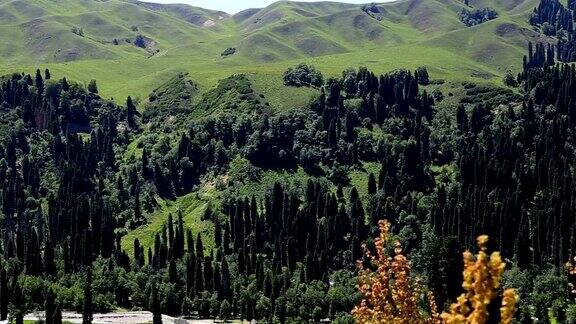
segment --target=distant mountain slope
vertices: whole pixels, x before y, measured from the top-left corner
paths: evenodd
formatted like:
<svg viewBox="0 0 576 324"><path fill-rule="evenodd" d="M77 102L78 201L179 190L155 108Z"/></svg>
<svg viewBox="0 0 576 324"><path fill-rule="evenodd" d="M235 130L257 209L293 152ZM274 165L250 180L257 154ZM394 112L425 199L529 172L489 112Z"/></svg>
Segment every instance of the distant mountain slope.
<svg viewBox="0 0 576 324"><path fill-rule="evenodd" d="M398 22L398 17L389 17L381 22L363 11L361 6L348 4L325 2L317 3L279 2L257 12L242 12L234 17L242 37L238 43L241 50L252 59L267 61L321 56L325 55L343 53L381 46L391 46L403 43L414 38L418 33L411 34L402 23L394 22L392 18Z"/></svg>
<svg viewBox="0 0 576 324"><path fill-rule="evenodd" d="M197 26L208 27L214 26L219 21L229 17L229 14L221 11L216 11L180 4L159 4L132 0L131 2L142 7L152 10L156 12L165 13L172 15L177 18L181 19Z"/></svg>
<svg viewBox="0 0 576 324"><path fill-rule="evenodd" d="M452 45L445 42L438 43L449 45L449 49L469 53L470 57L482 63L495 63L484 55L479 55L477 47L492 48L525 47L528 40L536 38L536 33L530 30L526 18L537 3L537 0L472 0L469 8L461 0L403 0L376 6L366 11L363 6L327 2L315 3L280 2L258 11L244 11L233 17L243 36L238 43L243 52L253 59L267 61L359 51L382 46L392 46L421 41L434 46L434 38L440 39L454 37L461 39L461 35L472 34L476 37L481 38L482 44L471 42L461 42ZM483 26L468 28L459 20L458 15L462 9L493 7L499 12L499 18L489 24L490 28ZM498 53L504 55L505 61L510 57L507 53ZM516 55L516 50L510 53Z"/></svg>
<svg viewBox="0 0 576 324"><path fill-rule="evenodd" d="M188 43L209 40L214 32L206 28L216 25L216 21L226 18L227 14L181 5L155 5L132 1L111 0L107 1L81 0L13 0L0 3L0 37L5 45L0 46L0 56L3 60L17 64L51 62L65 62L92 59L120 59L134 55L147 57L160 50ZM136 47L136 39L140 34L143 38L146 48ZM4 49L14 46L12 50Z"/></svg>
<svg viewBox="0 0 576 324"><path fill-rule="evenodd" d="M236 72L278 76L288 66L303 61L311 61L327 73L338 73L347 66L368 65L377 71L391 66L413 68L419 65L433 65L443 78L448 73L446 67L455 68L450 77L498 80L506 70L517 67L528 40L535 40L540 37L526 21L539 0L471 0L468 8L462 0L401 0L369 6L331 2L303 2L281 1L261 9L250 9L231 16L226 13L183 5L154 4L135 0L0 0L0 71L34 69L41 65L79 77L83 81L93 78L105 79L111 88L110 95L136 94L144 96L179 72L189 72L194 80L212 87L219 79ZM457 16L462 9L493 7L498 13L498 19L473 27L466 27ZM235 54L226 57L220 55L228 48L236 48Z"/></svg>
<svg viewBox="0 0 576 324"><path fill-rule="evenodd" d="M238 24L239 29L244 32L268 27L277 23L292 23L307 18L313 18L342 12L347 10L361 8L357 5L334 2L321 2L311 3L287 1L279 1L265 8L259 9L251 9L238 13L233 17Z"/></svg>

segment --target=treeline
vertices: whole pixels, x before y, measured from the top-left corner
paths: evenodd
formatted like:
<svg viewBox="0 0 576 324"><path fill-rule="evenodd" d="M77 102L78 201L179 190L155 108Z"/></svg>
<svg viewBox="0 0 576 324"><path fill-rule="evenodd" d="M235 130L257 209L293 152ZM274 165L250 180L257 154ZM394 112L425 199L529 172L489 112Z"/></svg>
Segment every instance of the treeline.
<svg viewBox="0 0 576 324"><path fill-rule="evenodd" d="M342 295L341 290L353 289L353 274L350 270L362 242L368 237L370 226L364 223L365 212L357 193L351 195L347 203L342 188L336 196L327 187L312 183L304 200L301 192L288 193L280 183L261 201L228 201L223 212L231 217L226 222L213 217L216 226L215 251L204 251L202 239L183 229L181 216L174 228L170 222L156 238L153 249L146 251L135 241L133 259L121 251L120 240L124 233L145 223L145 213L154 209L156 195L168 200L190 192L206 173L226 174L229 162L237 155L246 157L253 165L265 168L290 168L301 165L310 172L328 178L341 187L349 185L349 169L357 167L361 161L378 161L389 152L395 151L388 163L407 175L406 190L413 187L419 178L429 179L422 163L413 163L413 157L428 156L429 122L434 116L433 99L418 86L429 78L426 70L413 73L402 71L378 77L366 69L345 71L341 79L329 79L325 90L312 102L310 110L269 115L228 113L198 119L177 141L159 137L141 130L134 103L129 97L124 108L99 98L96 82L91 82L87 88L64 79L52 80L49 71L32 76L16 74L2 78L2 114L10 117L2 129L6 134L1 150L0 173L2 216L2 267L5 274L0 281L10 293L0 293L1 305L11 305L16 321L28 310L43 308L45 300L51 300L50 308L84 310L88 319L91 311L105 311L117 306L161 309L174 315L217 316L240 316L251 318L279 318L322 318L339 314L345 319L355 300L353 290ZM389 129L398 140L393 145L381 139L375 147L374 127ZM142 153L137 160L126 160L122 157L137 136ZM338 293L329 304L330 281L340 282ZM301 207L310 205L306 214L300 211ZM301 297L301 290L308 291L309 297ZM221 283L229 276L230 287ZM400 182L395 175L390 184ZM329 170L316 168L323 163Z"/></svg>
<svg viewBox="0 0 576 324"><path fill-rule="evenodd" d="M528 55L523 57L523 70L526 71L533 68L541 68L553 66L555 65L555 52L554 47L550 44L544 45L546 44L538 43L536 44L535 48L531 41L528 44ZM522 81L520 77L520 81Z"/></svg>
<svg viewBox="0 0 576 324"><path fill-rule="evenodd" d="M361 256L360 244L368 235L369 229L364 223L364 209L357 193L354 189L348 199L344 197L341 190L336 195L320 183L309 181L304 199L296 192L290 192L278 182L261 201L255 197L226 202L224 209L229 219L214 219L216 227L214 238L215 249L206 254L201 237L194 238L192 233L183 229L181 215L175 225L171 215L167 223L155 239L154 248L149 249L147 258L137 239L134 243L135 272L151 268L167 277L160 288L166 292L162 303L165 313L173 315L196 315L201 318L214 317L224 318L265 319L285 322L289 319L298 321L339 316L349 318L348 312L354 304L356 294L352 286L353 276L350 270L354 259ZM349 270L334 273L337 268Z"/></svg>
<svg viewBox="0 0 576 324"><path fill-rule="evenodd" d="M530 53L519 79L527 98L520 104L497 107L476 106L469 112L462 104L457 111L457 138L458 156L456 160L459 177L458 185L437 185L435 208L430 217L436 233L443 237L456 237L461 244L472 246L477 235L486 234L496 239L494 247L505 255L513 259L517 267L533 273L525 278L528 287L538 287L538 280L555 280L549 300L540 300L536 292L525 291L525 305L531 305L534 309L524 308L519 317L526 320L532 316L548 321L548 310L556 303L553 309L559 318L564 318L568 297L564 273L557 273L555 279L543 276L534 278L535 269L560 269L575 254L576 224L573 217L576 196L573 187L574 157L570 148L573 144L576 84L576 70L574 65L554 65L554 51L550 46L538 45L534 54L530 45Z"/></svg>

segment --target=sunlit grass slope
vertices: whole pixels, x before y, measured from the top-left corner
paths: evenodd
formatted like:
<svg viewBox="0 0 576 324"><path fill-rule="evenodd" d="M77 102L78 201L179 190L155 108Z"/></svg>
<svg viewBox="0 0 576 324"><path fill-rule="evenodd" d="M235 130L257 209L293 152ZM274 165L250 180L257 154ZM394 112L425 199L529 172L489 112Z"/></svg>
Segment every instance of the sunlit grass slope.
<svg viewBox="0 0 576 324"><path fill-rule="evenodd" d="M245 73L252 76L256 85L274 104L282 105L281 93L286 90L277 83L286 67L302 62L311 62L329 76L337 75L347 67L367 66L378 73L397 68L429 67L433 78L460 80L473 79L484 82L499 82L507 69L517 69L527 41L538 37L527 24L527 17L537 0L471 0L473 6L492 6L498 10L500 18L469 29L459 22L457 14L465 6L460 0L403 0L379 5L379 13L370 15L363 11L361 6L329 2L303 3L282 1L260 10L248 10L231 17L224 13L179 5L170 6L145 4L136 1L52 0L2 0L0 4L0 72L31 71L37 68L50 68L55 75L66 76L84 83L94 78L99 81L101 95L121 100L130 95L146 99L149 92L181 72L187 72L202 90L213 87L221 79L235 73ZM148 45L146 49L138 48L132 43L137 35L145 36ZM236 54L222 58L221 53L228 47L238 48ZM73 33L72 28L82 28L83 36Z"/></svg>

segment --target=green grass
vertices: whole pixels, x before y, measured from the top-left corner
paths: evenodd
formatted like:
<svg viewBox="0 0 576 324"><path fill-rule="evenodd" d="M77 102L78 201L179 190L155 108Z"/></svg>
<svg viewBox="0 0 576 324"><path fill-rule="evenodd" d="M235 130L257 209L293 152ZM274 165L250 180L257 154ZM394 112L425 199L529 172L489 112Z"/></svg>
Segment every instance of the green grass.
<svg viewBox="0 0 576 324"><path fill-rule="evenodd" d="M212 222L201 219L206 209L211 203L214 193L212 189L208 189L200 192L195 192L178 198L174 201L160 201L160 208L155 212L148 216L148 224L130 232L122 238L122 247L131 257L133 254L133 243L137 237L146 252L149 247L153 248L155 235L160 232L167 221L169 213L176 219L178 212L182 212L185 228L191 229L194 236L201 234L205 248L209 251L213 248L213 235L214 227Z"/></svg>
<svg viewBox="0 0 576 324"><path fill-rule="evenodd" d="M350 184L350 188L355 187L358 191L360 197L366 202L368 195L368 178L370 173L374 173L377 182L381 166L378 162L371 162L369 163L365 163L359 168L355 169L350 172L350 177L351 181ZM349 190L347 190L345 194L349 194Z"/></svg>
<svg viewBox="0 0 576 324"><path fill-rule="evenodd" d="M303 87L301 88L285 86L283 83L282 73L264 72L259 73L253 73L249 75L250 79L252 82L252 87L257 93L265 95L264 100L270 104L273 108L281 110L304 108L308 107L311 97L320 93L317 89Z"/></svg>

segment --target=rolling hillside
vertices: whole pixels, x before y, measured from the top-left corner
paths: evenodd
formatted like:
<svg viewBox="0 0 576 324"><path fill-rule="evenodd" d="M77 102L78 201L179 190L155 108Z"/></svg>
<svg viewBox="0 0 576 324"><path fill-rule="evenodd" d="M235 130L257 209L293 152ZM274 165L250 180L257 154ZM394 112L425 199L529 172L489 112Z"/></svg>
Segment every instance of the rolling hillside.
<svg viewBox="0 0 576 324"><path fill-rule="evenodd" d="M527 40L539 37L527 23L527 16L536 4L537 0L473 0L470 5L477 8L489 6L497 10L500 18L468 29L458 18L458 14L465 6L460 0L401 0L382 4L365 11L364 6L330 2L304 3L281 1L262 9L249 9L234 15L183 5L162 5L135 1L55 0L5 0L0 3L0 72L27 70L47 67L58 74L69 75L82 82L95 78L103 84L101 91L106 97L124 97L128 95L145 98L149 92L181 72L187 72L204 89L213 86L221 79L238 72L252 74L256 80L263 76L279 78L286 67L304 61L310 61L328 75L337 75L344 67L364 65L380 73L398 67L414 68L420 65L433 66L432 73L434 78L473 79L498 82L505 70L517 68L518 57L523 51ZM236 53L228 58L220 55L228 47L236 48Z"/></svg>
<svg viewBox="0 0 576 324"><path fill-rule="evenodd" d="M576 161L573 150L576 145L576 65L576 43L572 39L576 2L567 10L556 0L406 0L364 5L329 2L277 2L265 8L245 10L234 15L185 5L166 5L130 0L0 0L0 319L23 323L25 313L44 313L46 323L61 324L62 311L82 311L83 322L90 322L94 314L128 310L149 310L158 324L163 313L195 322L255 321L269 323L446 323L463 318L476 323L527 323L540 319L547 323L576 323L576 257Z"/></svg>

